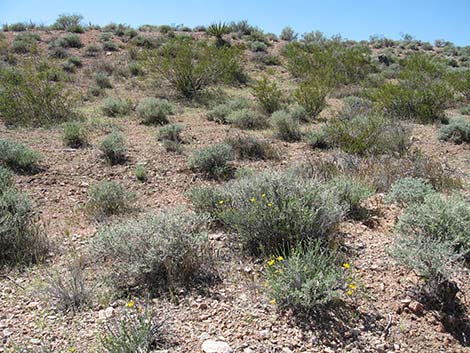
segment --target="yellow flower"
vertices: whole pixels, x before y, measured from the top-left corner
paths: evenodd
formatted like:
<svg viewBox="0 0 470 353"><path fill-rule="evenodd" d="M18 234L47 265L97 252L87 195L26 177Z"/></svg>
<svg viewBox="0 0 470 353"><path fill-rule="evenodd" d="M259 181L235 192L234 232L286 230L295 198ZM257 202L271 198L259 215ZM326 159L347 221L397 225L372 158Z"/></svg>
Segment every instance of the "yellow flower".
<svg viewBox="0 0 470 353"><path fill-rule="evenodd" d="M342 266L343 268L348 269L350 268L350 264L348 263L344 263Z"/></svg>
<svg viewBox="0 0 470 353"><path fill-rule="evenodd" d="M352 283L351 284L350 283L348 287L352 290L355 290L357 288L356 284Z"/></svg>
<svg viewBox="0 0 470 353"><path fill-rule="evenodd" d="M135 306L135 302L131 300L132 301L127 302L126 305L127 308L133 308Z"/></svg>
<svg viewBox="0 0 470 353"><path fill-rule="evenodd" d="M262 194L261 197L264 198L266 197L266 194Z"/></svg>
<svg viewBox="0 0 470 353"><path fill-rule="evenodd" d="M270 266L274 265L275 261L276 260L272 259L267 262L268 266Z"/></svg>
<svg viewBox="0 0 470 353"><path fill-rule="evenodd" d="M278 269L276 272L280 274L284 273L283 272L283 270L282 269Z"/></svg>
<svg viewBox="0 0 470 353"><path fill-rule="evenodd" d="M224 200L220 200L219 203L219 204L223 205L221 204L224 204Z"/></svg>
<svg viewBox="0 0 470 353"><path fill-rule="evenodd" d="M276 305L276 299L272 299L271 301L270 299L270 304L274 305L275 303Z"/></svg>
<svg viewBox="0 0 470 353"><path fill-rule="evenodd" d="M275 259L278 261L282 261L285 259L281 256L279 256Z"/></svg>
<svg viewBox="0 0 470 353"><path fill-rule="evenodd" d="M256 199L253 197L251 197L250 200L251 203L254 203Z"/></svg>
<svg viewBox="0 0 470 353"><path fill-rule="evenodd" d="M268 207L272 207L272 203L268 203L267 205Z"/></svg>
<svg viewBox="0 0 470 353"><path fill-rule="evenodd" d="M353 293L353 292L351 289L346 292L347 294L347 295L351 296Z"/></svg>
<svg viewBox="0 0 470 353"><path fill-rule="evenodd" d="M74 351L75 353L76 349L74 346L70 346L72 347L69 347L69 351L73 353Z"/></svg>

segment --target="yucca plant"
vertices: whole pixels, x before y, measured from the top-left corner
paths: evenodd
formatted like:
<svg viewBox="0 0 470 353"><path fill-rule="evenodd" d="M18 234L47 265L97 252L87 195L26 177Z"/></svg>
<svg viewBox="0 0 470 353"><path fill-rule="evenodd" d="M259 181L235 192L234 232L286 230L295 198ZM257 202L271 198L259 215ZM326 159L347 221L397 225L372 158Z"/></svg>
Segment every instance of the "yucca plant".
<svg viewBox="0 0 470 353"><path fill-rule="evenodd" d="M220 47L226 44L226 42L223 38L224 35L230 33L230 27L224 23L220 22L219 23L215 23L210 25L207 29L206 33L210 36L212 36L216 38L216 47Z"/></svg>

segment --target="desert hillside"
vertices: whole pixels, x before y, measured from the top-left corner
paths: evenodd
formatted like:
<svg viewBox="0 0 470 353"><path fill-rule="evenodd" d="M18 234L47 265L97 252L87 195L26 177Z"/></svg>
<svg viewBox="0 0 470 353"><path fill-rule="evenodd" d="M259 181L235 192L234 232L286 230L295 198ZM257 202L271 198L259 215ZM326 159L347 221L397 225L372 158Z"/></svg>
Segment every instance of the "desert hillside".
<svg viewBox="0 0 470 353"><path fill-rule="evenodd" d="M429 44L404 34L399 41L377 36L358 42L312 32L299 35L287 26L278 37L244 21L194 27L145 25L135 29L118 23L105 26L84 25L81 16L62 15L50 27L23 23L4 25L0 35L0 352L105 352L109 353L162 352L271 352L470 352L470 193L470 47L460 47L441 39Z"/></svg>

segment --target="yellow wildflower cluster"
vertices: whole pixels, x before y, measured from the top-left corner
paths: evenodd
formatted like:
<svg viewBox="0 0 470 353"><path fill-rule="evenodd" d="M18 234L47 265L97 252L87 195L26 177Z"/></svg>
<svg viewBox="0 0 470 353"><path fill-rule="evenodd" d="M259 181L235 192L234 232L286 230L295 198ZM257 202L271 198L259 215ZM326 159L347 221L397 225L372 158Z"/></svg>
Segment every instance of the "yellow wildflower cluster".
<svg viewBox="0 0 470 353"><path fill-rule="evenodd" d="M283 256L280 255L276 257L273 256L270 260L267 261L268 266L273 266L276 262L276 261L280 262L284 260Z"/></svg>
<svg viewBox="0 0 470 353"><path fill-rule="evenodd" d="M126 307L129 308L133 308L135 306L135 302L132 300L130 300L130 301L126 303Z"/></svg>

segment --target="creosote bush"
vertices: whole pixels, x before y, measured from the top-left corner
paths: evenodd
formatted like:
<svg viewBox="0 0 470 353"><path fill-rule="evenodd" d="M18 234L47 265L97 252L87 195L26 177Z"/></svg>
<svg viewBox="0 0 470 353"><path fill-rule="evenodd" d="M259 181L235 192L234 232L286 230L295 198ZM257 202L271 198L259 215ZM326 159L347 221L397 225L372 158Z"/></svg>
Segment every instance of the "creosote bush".
<svg viewBox="0 0 470 353"><path fill-rule="evenodd" d="M291 308L301 312L308 312L314 309L320 305L325 305L336 299L340 296L342 287L346 287L345 270L341 265L341 256L337 253L323 247L320 241L311 241L302 243L292 248L289 254L285 254L274 257L267 262L266 276L267 286L267 292L271 302L282 308Z"/></svg>
<svg viewBox="0 0 470 353"><path fill-rule="evenodd" d="M135 194L126 190L123 186L113 181L103 181L91 187L88 194L89 198L87 205L87 209L91 214L97 218L100 218L112 215L124 213L131 209L131 205L135 198Z"/></svg>
<svg viewBox="0 0 470 353"><path fill-rule="evenodd" d="M64 123L62 135L62 139L65 145L72 148L76 148L85 147L88 143L88 129L85 124L79 121L71 121Z"/></svg>
<svg viewBox="0 0 470 353"><path fill-rule="evenodd" d="M449 124L442 127L439 132L439 139L446 141L451 141L457 144L466 143L470 143L470 121L461 117L459 118L455 118L450 120Z"/></svg>
<svg viewBox="0 0 470 353"><path fill-rule="evenodd" d="M127 150L126 141L124 135L116 131L114 131L107 135L100 145L100 149L107 161L112 165L121 163L126 160L126 156Z"/></svg>
<svg viewBox="0 0 470 353"><path fill-rule="evenodd" d="M11 140L4 139L0 139L0 164L4 165L13 169L23 171L29 171L33 170L37 167L41 157L39 153L34 151L27 146L21 143Z"/></svg>
<svg viewBox="0 0 470 353"><path fill-rule="evenodd" d="M168 100L164 99L160 99L149 97L141 100L137 106L136 111L139 116L144 124L157 124L162 125L168 123L168 116L173 113L174 109L172 105Z"/></svg>
<svg viewBox="0 0 470 353"><path fill-rule="evenodd" d="M111 260L112 271L116 286L126 288L141 285L154 292L160 293L180 287L188 287L208 275L211 270L211 257L207 231L209 220L208 215L198 214L180 208L163 211L157 214L151 214L139 219L131 219L100 228L94 238L90 249L96 257L102 259L106 258Z"/></svg>
<svg viewBox="0 0 470 353"><path fill-rule="evenodd" d="M229 176L232 170L229 164L234 158L234 150L230 145L222 143L208 146L195 151L189 160L189 165L191 169L204 174L209 177L219 179Z"/></svg>
<svg viewBox="0 0 470 353"><path fill-rule="evenodd" d="M294 98L299 105L303 107L306 111L311 120L312 119L316 118L327 105L326 101L326 97L328 93L328 87L324 84L320 82L314 81L306 81L299 84L299 85L294 92Z"/></svg>
<svg viewBox="0 0 470 353"><path fill-rule="evenodd" d="M110 117L114 117L127 114L130 112L131 108L130 102L127 101L119 98L111 97L109 97L105 99L104 98L103 103L101 109L105 115Z"/></svg>
<svg viewBox="0 0 470 353"><path fill-rule="evenodd" d="M282 100L282 93L275 81L270 81L267 77L263 77L262 79L255 82L252 87L252 93L263 109L266 113L270 114L274 112L280 108Z"/></svg>
<svg viewBox="0 0 470 353"><path fill-rule="evenodd" d="M426 179L420 178L410 177L406 177L398 180L392 185L389 191L385 196L384 201L388 203L397 203L403 206L409 205L413 203L419 203L423 202L426 196L432 193L436 192L431 184Z"/></svg>

